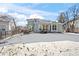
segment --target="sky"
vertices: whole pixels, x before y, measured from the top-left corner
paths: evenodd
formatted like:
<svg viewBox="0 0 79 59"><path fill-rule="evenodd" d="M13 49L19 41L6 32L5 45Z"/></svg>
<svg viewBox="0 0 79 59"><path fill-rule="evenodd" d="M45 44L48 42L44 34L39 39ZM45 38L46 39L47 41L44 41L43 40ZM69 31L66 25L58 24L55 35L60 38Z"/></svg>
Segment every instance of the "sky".
<svg viewBox="0 0 79 59"><path fill-rule="evenodd" d="M75 4L71 3L0 3L0 13L8 14L14 17L15 19L16 17L16 24L20 26L21 24L21 26L25 26L27 23L26 19L34 17L38 17L46 20L56 21L59 14L61 12L68 10L68 8L69 8Z"/></svg>

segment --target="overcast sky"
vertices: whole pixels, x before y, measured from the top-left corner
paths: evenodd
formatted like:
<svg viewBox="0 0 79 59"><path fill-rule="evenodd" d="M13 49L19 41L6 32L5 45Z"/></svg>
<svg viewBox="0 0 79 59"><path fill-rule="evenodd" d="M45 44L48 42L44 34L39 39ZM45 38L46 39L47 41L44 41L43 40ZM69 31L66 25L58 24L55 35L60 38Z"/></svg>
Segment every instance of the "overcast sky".
<svg viewBox="0 0 79 59"><path fill-rule="evenodd" d="M66 4L62 3L64 4L58 3L59 4L53 3L0 3L0 13L5 13L13 16L17 18L16 22L17 20L17 25L22 25L22 26L26 25L27 21L25 20L30 17L31 14L31 16L36 14L37 15L39 16L37 17L41 17L45 19L46 20L52 20L52 21L56 20L59 13L63 11L65 11L70 7L74 5L75 4L71 4L67 3L69 4L64 3Z"/></svg>

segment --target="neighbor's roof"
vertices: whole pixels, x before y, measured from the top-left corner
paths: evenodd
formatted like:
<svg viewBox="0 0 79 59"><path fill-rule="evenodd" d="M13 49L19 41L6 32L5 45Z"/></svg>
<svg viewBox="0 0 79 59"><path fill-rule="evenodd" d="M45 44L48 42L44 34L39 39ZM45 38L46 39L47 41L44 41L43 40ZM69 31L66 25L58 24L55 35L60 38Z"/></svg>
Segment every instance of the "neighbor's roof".
<svg viewBox="0 0 79 59"><path fill-rule="evenodd" d="M5 22L13 21L13 17L9 16L11 15L4 14L0 14L0 21L7 21Z"/></svg>

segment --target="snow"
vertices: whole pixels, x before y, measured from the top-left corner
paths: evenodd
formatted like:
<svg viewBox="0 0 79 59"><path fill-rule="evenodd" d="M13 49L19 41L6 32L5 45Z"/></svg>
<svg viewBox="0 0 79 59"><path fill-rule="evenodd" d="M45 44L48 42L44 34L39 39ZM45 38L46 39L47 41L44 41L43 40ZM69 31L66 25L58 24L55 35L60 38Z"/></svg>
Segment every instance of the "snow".
<svg viewBox="0 0 79 59"><path fill-rule="evenodd" d="M8 45L1 47L0 48L0 55L3 56L78 56L79 54L79 42L65 41L58 41L54 42L43 42L35 43L21 44L16 44Z"/></svg>
<svg viewBox="0 0 79 59"><path fill-rule="evenodd" d="M70 34L66 33L68 34L53 33L43 34L33 33L24 35L21 33L22 34L18 34L7 38L1 41L0 42L6 42L4 44L0 44L0 55L3 56L79 56L79 38L78 40L79 36L74 34Z"/></svg>

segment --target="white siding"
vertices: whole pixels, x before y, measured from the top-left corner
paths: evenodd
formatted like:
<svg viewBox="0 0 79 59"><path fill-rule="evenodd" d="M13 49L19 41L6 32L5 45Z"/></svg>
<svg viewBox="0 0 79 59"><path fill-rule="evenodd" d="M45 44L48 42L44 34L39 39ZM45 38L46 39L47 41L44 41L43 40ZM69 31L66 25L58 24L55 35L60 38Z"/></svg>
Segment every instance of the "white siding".
<svg viewBox="0 0 79 59"><path fill-rule="evenodd" d="M79 20L76 20L75 23L75 28L79 28Z"/></svg>
<svg viewBox="0 0 79 59"><path fill-rule="evenodd" d="M28 20L28 25L31 25L33 26L34 23L34 27L33 31L36 32L40 32L40 26L43 24L47 24L48 26L48 32L63 32L63 30L62 25L57 22L55 22L44 20L36 19L36 21L33 19L28 19L27 22ZM52 25L56 25L56 30L54 30L52 29ZM50 30L50 26L51 24L51 28ZM32 23L33 24L31 24L31 23Z"/></svg>
<svg viewBox="0 0 79 59"><path fill-rule="evenodd" d="M7 32L9 29L9 23L7 22L0 22L0 29L5 29Z"/></svg>

